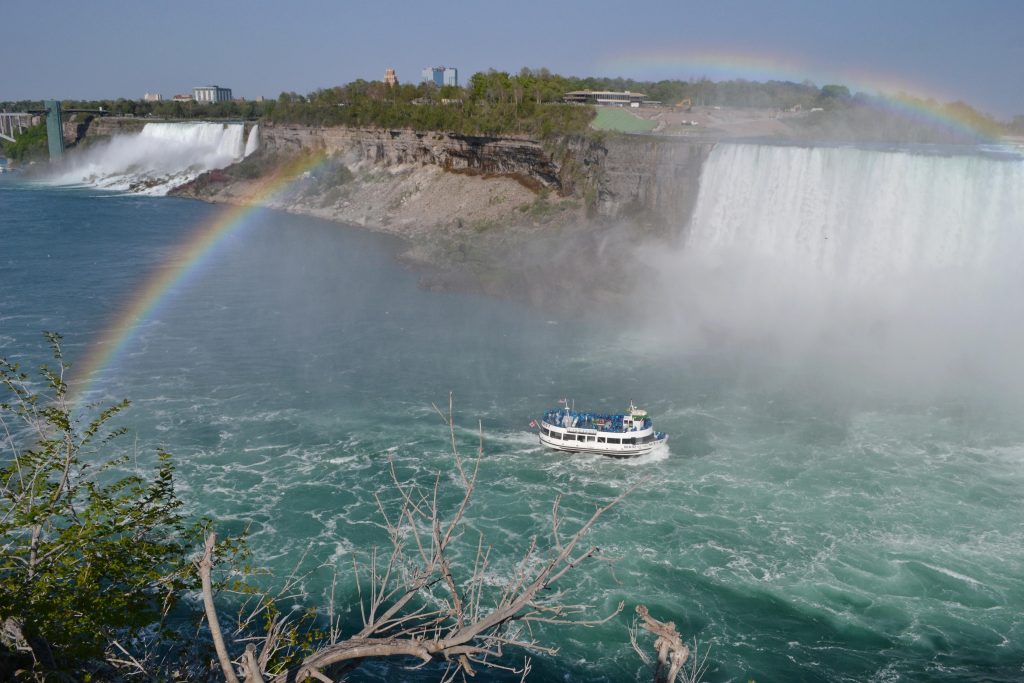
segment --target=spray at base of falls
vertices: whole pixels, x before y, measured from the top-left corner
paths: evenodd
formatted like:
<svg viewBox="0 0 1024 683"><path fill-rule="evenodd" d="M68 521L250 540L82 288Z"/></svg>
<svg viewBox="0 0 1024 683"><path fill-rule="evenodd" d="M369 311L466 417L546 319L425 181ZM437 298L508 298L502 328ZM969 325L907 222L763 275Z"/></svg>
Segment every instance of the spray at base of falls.
<svg viewBox="0 0 1024 683"><path fill-rule="evenodd" d="M89 185L105 189L151 195L165 195L173 188L190 181L204 172L225 167L240 160L258 148L258 133L254 125L247 142L244 138L244 124L201 123L148 123L138 134L114 136L110 141L67 156L63 163L49 179L53 184Z"/></svg>
<svg viewBox="0 0 1024 683"><path fill-rule="evenodd" d="M833 371L822 376L862 387L876 381L888 391L1009 389L1024 399L1024 360L1017 351L1024 342L1024 301L1012 293L1024 291L1024 173L1024 160L1018 155L916 153L862 149L729 144L716 147L704 166L697 204L682 247L674 252L650 254L658 281L652 303L677 350L737 345L748 358L816 372L823 368Z"/></svg>

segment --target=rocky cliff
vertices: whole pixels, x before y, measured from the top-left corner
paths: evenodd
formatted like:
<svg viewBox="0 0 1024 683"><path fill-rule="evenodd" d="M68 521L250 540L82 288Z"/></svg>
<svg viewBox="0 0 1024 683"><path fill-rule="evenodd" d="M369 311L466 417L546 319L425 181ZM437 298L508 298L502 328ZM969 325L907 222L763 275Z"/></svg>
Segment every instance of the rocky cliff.
<svg viewBox="0 0 1024 683"><path fill-rule="evenodd" d="M597 215L615 219L638 219L663 225L670 234L685 227L696 203L701 171L714 146L714 142L702 142L646 136L618 135L595 143L587 152L595 158L597 197Z"/></svg>
<svg viewBox="0 0 1024 683"><path fill-rule="evenodd" d="M596 139L574 139L545 143L527 138L466 136L439 132L332 127L268 126L261 128L261 144L267 153L295 153L301 150L319 150L342 159L350 167L369 164L390 169L419 165L488 179L511 178L533 192L551 191L563 198L574 198L578 204L589 209L589 216L616 221L635 219L680 229L686 223L695 203L702 166L715 143L643 136L608 136Z"/></svg>
<svg viewBox="0 0 1024 683"><path fill-rule="evenodd" d="M536 187L562 191L563 187L559 166L545 151L541 143L525 138L507 138L459 135L449 133L340 127L318 128L299 126L263 126L261 130L261 145L268 152L295 152L305 149L321 150L331 155L340 155L350 164L369 162L386 167L409 164L428 164L450 171L517 177Z"/></svg>

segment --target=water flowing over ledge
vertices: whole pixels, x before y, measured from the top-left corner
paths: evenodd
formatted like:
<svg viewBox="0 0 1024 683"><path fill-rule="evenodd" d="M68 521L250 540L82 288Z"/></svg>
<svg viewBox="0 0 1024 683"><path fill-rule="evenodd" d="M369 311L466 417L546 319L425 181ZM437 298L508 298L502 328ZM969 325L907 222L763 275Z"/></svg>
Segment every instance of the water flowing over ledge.
<svg viewBox="0 0 1024 683"><path fill-rule="evenodd" d="M203 172L226 167L258 149L259 139L256 126L251 130L247 142L244 136L244 123L194 123L149 123L137 134L119 135L76 154L70 154L48 179L51 183L65 185L89 185L105 189L151 195L165 195L172 189L197 177Z"/></svg>

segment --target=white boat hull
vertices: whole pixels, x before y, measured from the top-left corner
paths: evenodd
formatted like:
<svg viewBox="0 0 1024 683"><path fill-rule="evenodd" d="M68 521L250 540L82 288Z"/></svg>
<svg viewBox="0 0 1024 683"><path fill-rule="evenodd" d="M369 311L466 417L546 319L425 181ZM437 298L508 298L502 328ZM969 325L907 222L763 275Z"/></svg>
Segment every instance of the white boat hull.
<svg viewBox="0 0 1024 683"><path fill-rule="evenodd" d="M595 454L617 458L630 458L637 457L650 453L656 445L666 442L666 438L657 439L651 428L627 432L609 432L590 429L576 429L559 427L542 421L539 436L541 445L562 452Z"/></svg>

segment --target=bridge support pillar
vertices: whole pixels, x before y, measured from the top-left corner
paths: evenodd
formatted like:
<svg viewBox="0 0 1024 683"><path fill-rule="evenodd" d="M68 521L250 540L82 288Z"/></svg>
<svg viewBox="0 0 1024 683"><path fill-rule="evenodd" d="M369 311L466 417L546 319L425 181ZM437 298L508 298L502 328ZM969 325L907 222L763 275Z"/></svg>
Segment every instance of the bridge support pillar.
<svg viewBox="0 0 1024 683"><path fill-rule="evenodd" d="M50 161L56 161L62 157L64 150L64 144L60 101L52 100L47 100L43 102L46 110L47 139L48 143Z"/></svg>

